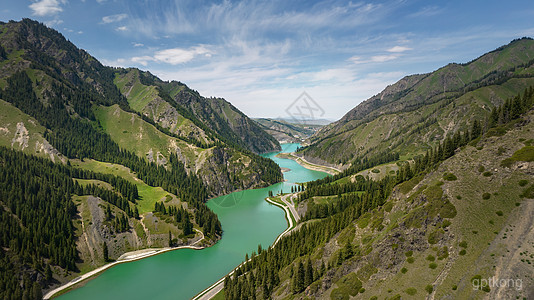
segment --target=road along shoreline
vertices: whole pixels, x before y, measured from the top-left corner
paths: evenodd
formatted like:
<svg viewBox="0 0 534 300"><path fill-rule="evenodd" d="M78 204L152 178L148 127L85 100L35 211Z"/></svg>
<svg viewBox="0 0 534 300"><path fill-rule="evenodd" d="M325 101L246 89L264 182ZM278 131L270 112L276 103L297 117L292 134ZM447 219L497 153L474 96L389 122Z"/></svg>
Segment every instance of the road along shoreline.
<svg viewBox="0 0 534 300"><path fill-rule="evenodd" d="M230 276L240 267L244 264L251 260L249 260L239 265L235 268L229 273L220 279L212 285L201 292L191 299L194 300L208 300L213 298L217 294L224 288L224 280L226 276ZM287 206L280 203L273 201L268 197L264 199L269 203L282 208L285 212L288 223L288 228L280 234L278 236L275 241L271 246L271 247L277 244L282 237L287 234L294 229L296 224L293 223L293 219L298 220L298 214L296 217Z"/></svg>
<svg viewBox="0 0 534 300"><path fill-rule="evenodd" d="M60 292L73 286L81 282L93 277L106 270L118 264L130 262L153 256L167 252L176 250L185 249L189 249L200 250L206 248L203 246L202 247L193 245L182 246L176 247L154 248L150 248L128 252L121 255L116 261L109 263L91 271L84 274L55 289L48 292L42 299L50 299ZM198 240L195 244L201 241L202 239Z"/></svg>
<svg viewBox="0 0 534 300"><path fill-rule="evenodd" d="M341 170L334 167L326 166L313 163L309 162L305 158L297 156L296 156L293 151L292 153L280 153L276 155L276 157L294 160L296 162L303 167L310 170L319 171L327 173L331 175L334 175L338 173L341 173Z"/></svg>

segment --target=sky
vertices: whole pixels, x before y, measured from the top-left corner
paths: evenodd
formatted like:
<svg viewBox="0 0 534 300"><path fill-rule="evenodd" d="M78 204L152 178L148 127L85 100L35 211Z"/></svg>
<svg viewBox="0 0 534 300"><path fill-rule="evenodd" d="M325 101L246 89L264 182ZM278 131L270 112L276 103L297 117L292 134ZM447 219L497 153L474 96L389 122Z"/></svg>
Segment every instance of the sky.
<svg viewBox="0 0 534 300"><path fill-rule="evenodd" d="M407 75L431 72L451 62L464 63L511 41L524 36L534 37L534 1L407 0L377 1L214 1L192 0L2 0L0 7L0 20L5 22L25 18L36 19L57 30L77 46L86 50L105 65L120 67L136 67L150 72L165 80L180 81L207 97L223 97L250 117L287 117L289 108L304 95L319 106L314 117L336 120L357 105Z"/></svg>

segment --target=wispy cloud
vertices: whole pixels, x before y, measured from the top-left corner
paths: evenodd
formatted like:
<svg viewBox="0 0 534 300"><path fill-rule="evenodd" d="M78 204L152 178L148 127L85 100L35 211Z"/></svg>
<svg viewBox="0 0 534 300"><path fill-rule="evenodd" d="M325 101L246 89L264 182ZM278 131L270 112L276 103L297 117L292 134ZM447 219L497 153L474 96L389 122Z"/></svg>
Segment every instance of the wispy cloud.
<svg viewBox="0 0 534 300"><path fill-rule="evenodd" d="M364 59L358 56L354 56L349 58L348 61L352 62L355 64L377 63L381 63L389 61L396 59L400 57L401 56L397 54L394 54L390 55L375 55L370 57L366 59Z"/></svg>
<svg viewBox="0 0 534 300"><path fill-rule="evenodd" d="M128 15L126 14L117 14L113 15L105 16L102 18L102 23L104 24L108 24L110 23L122 21L124 19L128 17Z"/></svg>
<svg viewBox="0 0 534 300"><path fill-rule="evenodd" d="M182 49L178 48L162 50L157 52L154 56L154 59L157 61L166 63L174 65L180 64L191 61L193 59L197 56L202 55L209 57L212 55L212 52L203 46L198 46L188 49Z"/></svg>
<svg viewBox="0 0 534 300"><path fill-rule="evenodd" d="M435 16L442 13L444 9L437 6L427 6L425 7L424 7L418 11L409 15L409 17L415 18L416 17L428 17Z"/></svg>
<svg viewBox="0 0 534 300"><path fill-rule="evenodd" d="M66 4L67 0L39 0L41 1L36 1L29 5L29 7L32 11L33 16L48 16L57 14L63 11L62 5Z"/></svg>
<svg viewBox="0 0 534 300"><path fill-rule="evenodd" d="M53 27L59 25L63 23L63 20L56 18L54 19L49 21L43 22L49 27Z"/></svg>
<svg viewBox="0 0 534 300"><path fill-rule="evenodd" d="M151 61L173 65L183 64L192 60L198 56L210 57L214 52L210 50L204 45L201 45L187 49L176 48L160 50L155 52L154 55L148 56L149 55L135 57L131 58L131 61L145 66Z"/></svg>
<svg viewBox="0 0 534 300"><path fill-rule="evenodd" d="M402 46L395 46L391 48L386 51L394 53L399 53L411 50L413 50L413 49L408 47Z"/></svg>
<svg viewBox="0 0 534 300"><path fill-rule="evenodd" d="M116 31L126 31L129 29L125 26L120 26L116 28Z"/></svg>
<svg viewBox="0 0 534 300"><path fill-rule="evenodd" d="M378 23L392 8L395 4L387 5L368 3L355 3L340 4L328 1L317 4L309 4L308 9L296 10L290 3L280 1L223 1L219 3L195 3L195 9L191 9L189 6L177 1L164 1L158 4L150 2L139 3L134 1L136 8L132 10L129 20L132 30L150 37L172 34L190 34L206 32L213 32L215 36L221 37L236 36L242 37L249 36L257 36L269 32L276 31L285 35L306 35L316 30L325 31L330 31L338 29L348 29L367 24Z"/></svg>

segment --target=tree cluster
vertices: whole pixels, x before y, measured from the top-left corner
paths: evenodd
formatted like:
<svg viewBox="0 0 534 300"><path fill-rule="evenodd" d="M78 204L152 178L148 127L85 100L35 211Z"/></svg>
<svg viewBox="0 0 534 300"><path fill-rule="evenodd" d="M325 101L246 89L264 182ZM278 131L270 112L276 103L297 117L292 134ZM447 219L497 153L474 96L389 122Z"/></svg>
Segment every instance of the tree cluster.
<svg viewBox="0 0 534 300"><path fill-rule="evenodd" d="M183 235L186 236L194 233L193 224L190 219L190 214L184 209L180 206L177 207L172 205L166 208L163 202L156 202L154 212L173 217L173 221L183 230Z"/></svg>

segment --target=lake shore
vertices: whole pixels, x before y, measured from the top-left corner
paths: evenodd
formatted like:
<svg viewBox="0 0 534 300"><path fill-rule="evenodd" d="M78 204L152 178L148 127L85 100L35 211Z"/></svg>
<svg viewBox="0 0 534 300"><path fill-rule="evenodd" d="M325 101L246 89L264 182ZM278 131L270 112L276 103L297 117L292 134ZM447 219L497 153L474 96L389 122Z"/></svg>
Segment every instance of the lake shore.
<svg viewBox="0 0 534 300"><path fill-rule="evenodd" d="M305 158L296 156L293 151L293 153L280 153L275 156L279 158L289 159L293 160L303 167L310 170L319 171L327 173L331 175L334 175L341 172L342 171L336 168L317 164L312 163L306 160Z"/></svg>
<svg viewBox="0 0 534 300"><path fill-rule="evenodd" d="M283 204L272 200L268 197L264 200L284 210L287 222L288 222L288 228L279 235L271 246L276 245L279 240L285 235L292 231L296 225L293 220L298 220L298 215L294 215L292 211L287 204ZM193 300L207 300L211 299L221 291L224 287L224 282L225 276L216 282L212 285L201 292L191 299ZM231 276L235 271L238 267L247 262L244 262L232 270L227 276Z"/></svg>
<svg viewBox="0 0 534 300"><path fill-rule="evenodd" d="M167 252L176 250L185 249L189 249L200 250L206 248L203 246L203 247L191 245L175 247L155 248L150 248L123 253L116 261L104 265L98 268L88 272L72 280L65 284L60 286L44 295L43 299L50 299L58 296L57 294L70 288L86 280L96 276L100 273L118 264L130 262L153 256ZM202 239L194 243L195 244L201 241Z"/></svg>

